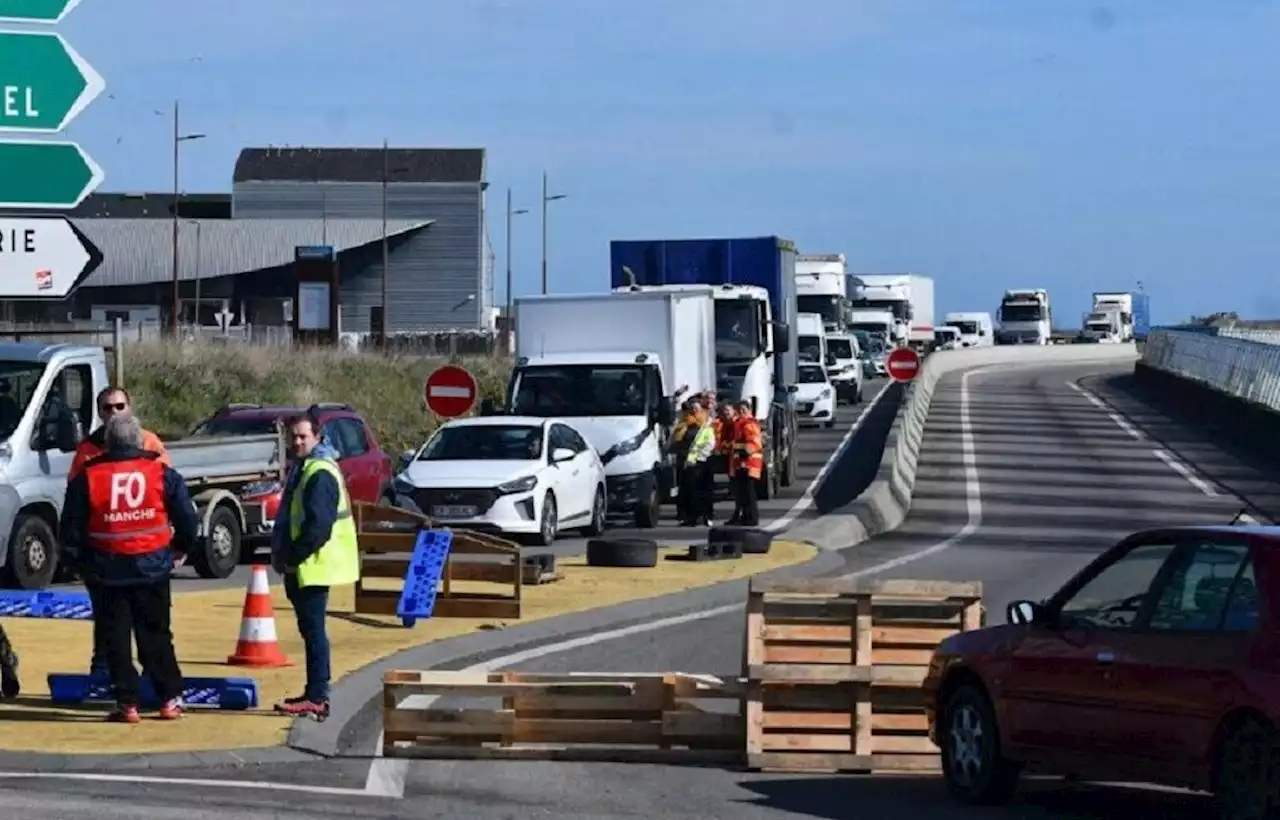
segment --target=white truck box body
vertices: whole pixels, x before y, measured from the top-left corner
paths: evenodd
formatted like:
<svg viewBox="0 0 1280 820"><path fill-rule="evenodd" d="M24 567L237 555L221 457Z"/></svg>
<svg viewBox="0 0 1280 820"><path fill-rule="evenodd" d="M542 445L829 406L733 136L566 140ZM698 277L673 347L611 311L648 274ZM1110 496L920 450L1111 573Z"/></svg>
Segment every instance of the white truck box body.
<svg viewBox="0 0 1280 820"><path fill-rule="evenodd" d="M911 275L909 294L912 311L912 317L909 341L921 344L931 344L934 340L934 283L931 277Z"/></svg>

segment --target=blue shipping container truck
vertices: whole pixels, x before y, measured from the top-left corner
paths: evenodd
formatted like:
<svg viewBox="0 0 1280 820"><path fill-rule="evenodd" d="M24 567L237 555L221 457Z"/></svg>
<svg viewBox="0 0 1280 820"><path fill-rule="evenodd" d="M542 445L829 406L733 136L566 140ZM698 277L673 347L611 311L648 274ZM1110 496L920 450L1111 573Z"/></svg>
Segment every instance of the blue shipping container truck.
<svg viewBox="0 0 1280 820"><path fill-rule="evenodd" d="M1135 340L1145 340L1149 333L1150 329L1149 296L1145 293L1132 293L1133 322L1133 332Z"/></svg>
<svg viewBox="0 0 1280 820"><path fill-rule="evenodd" d="M753 238L668 240L618 240L611 242L611 288L625 287L632 284L622 270L628 267L635 276L635 284L641 286L686 285L744 285L761 287L768 292L774 321L787 325L786 333L789 341L795 332L797 305L795 278L795 246L791 241L775 236ZM788 344L785 352L775 358L775 377L778 386L797 384L798 353L794 344Z"/></svg>
<svg viewBox="0 0 1280 820"><path fill-rule="evenodd" d="M611 288L694 285L728 285L761 287L767 294L773 327L770 332L761 327L762 302L737 298L716 300L717 384L723 393L740 393L755 402L766 440L766 473L757 486L762 499L776 495L779 486L790 486L796 471L794 386L797 382L798 353L794 340L797 309L794 242L774 236L759 237L674 240L620 240L611 242ZM773 383L769 391L767 370L759 371L740 354L744 342L738 332L751 330L759 346L748 354L759 361L759 355L773 355ZM772 337L772 347L762 343Z"/></svg>

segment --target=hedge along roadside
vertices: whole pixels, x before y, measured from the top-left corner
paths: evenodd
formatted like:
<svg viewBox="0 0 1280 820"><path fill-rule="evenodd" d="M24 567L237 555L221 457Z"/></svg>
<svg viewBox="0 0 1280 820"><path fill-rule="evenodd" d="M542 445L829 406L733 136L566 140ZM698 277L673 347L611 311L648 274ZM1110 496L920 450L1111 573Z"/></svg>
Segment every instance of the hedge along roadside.
<svg viewBox="0 0 1280 820"><path fill-rule="evenodd" d="M837 511L803 520L786 531L786 537L829 550L851 547L900 526L909 512L931 401L938 382L944 375L996 364L1023 364L1034 367L1065 366L1095 362L1104 363L1136 361L1136 351L1132 345L1038 347L1010 346L937 352L925 358L916 378L908 387L888 436L876 476L866 490L850 503Z"/></svg>

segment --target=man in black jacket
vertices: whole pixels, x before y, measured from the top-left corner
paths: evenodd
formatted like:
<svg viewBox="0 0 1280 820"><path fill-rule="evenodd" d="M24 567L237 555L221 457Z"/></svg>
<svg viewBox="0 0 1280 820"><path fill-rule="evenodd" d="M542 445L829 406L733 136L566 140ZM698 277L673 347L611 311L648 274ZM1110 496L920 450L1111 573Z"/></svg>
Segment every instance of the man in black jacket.
<svg viewBox="0 0 1280 820"><path fill-rule="evenodd" d="M183 682L172 639L170 573L196 545L199 527L193 503L180 474L160 462L158 454L143 449L143 433L135 417L120 413L104 423L106 452L91 459L67 487L60 530L64 554L86 581L98 585L101 610L94 615L104 621L107 655L118 707L107 718L113 722L138 723L142 684L132 658L133 639L136 635L141 664L161 699L160 718L171 720L181 717Z"/></svg>

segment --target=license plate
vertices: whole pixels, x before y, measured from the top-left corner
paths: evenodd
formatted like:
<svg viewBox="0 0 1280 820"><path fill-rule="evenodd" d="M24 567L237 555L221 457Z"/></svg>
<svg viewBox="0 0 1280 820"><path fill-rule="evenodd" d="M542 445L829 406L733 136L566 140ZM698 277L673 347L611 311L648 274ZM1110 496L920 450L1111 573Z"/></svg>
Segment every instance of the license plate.
<svg viewBox="0 0 1280 820"><path fill-rule="evenodd" d="M439 518L468 518L475 517L478 513L477 507L473 506L445 505L447 506L433 506L431 509L432 516Z"/></svg>

